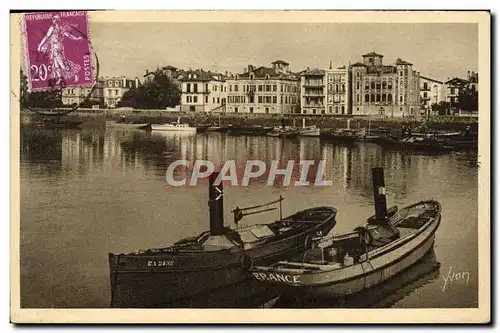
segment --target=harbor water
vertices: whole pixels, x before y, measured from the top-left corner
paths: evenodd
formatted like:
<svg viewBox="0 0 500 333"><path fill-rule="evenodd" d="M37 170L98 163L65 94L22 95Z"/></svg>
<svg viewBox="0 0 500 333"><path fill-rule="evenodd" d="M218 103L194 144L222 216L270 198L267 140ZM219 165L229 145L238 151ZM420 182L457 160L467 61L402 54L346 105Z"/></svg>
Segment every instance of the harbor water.
<svg viewBox="0 0 500 333"><path fill-rule="evenodd" d="M437 268L417 270L401 281L397 290L391 289L370 306L388 306L400 308L435 308L478 307L478 167L474 154L468 152L435 154L414 153L383 149L377 145L359 142L348 146L323 142L318 138L283 139L274 137L247 137L213 133L190 135L175 133L152 133L136 130L86 129L78 131L21 127L20 168L20 233L21 308L83 308L108 307L110 301L108 254L167 246L182 238L192 236L208 229L207 180L203 179L195 186L170 187L165 176L169 163L179 159L193 161L198 159L211 160L217 164L234 159L240 180L247 160L263 160L269 167L274 159L282 162L306 160L326 161L324 178L333 182L331 186L313 186L315 174L310 175L311 186L282 186L282 177L272 186L267 186L267 173L250 183L247 187L226 185L224 197L226 226L234 226L231 210L275 200L281 195L285 198L283 205L283 215L314 206L328 205L338 209L335 233L347 232L364 223L374 213L372 193L371 167L384 166L388 205L401 207L425 199L437 199L443 206L441 226L437 231L432 262L441 264ZM277 210L244 218L244 224L273 222L280 215ZM292 175L292 182L299 179L300 173L297 168ZM331 306L349 306L349 303L333 304ZM358 301L353 307L362 306Z"/></svg>

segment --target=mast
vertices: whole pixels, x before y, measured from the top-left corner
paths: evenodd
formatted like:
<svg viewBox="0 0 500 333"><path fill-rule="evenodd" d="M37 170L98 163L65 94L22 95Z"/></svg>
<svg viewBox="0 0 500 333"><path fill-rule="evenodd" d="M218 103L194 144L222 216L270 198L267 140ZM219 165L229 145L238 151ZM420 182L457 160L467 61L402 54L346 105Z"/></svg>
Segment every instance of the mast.
<svg viewBox="0 0 500 333"><path fill-rule="evenodd" d="M224 234L224 221L223 198L223 187L222 180L219 185L214 184L220 172L215 172L210 175L209 180L209 196L210 218L210 235L220 235Z"/></svg>

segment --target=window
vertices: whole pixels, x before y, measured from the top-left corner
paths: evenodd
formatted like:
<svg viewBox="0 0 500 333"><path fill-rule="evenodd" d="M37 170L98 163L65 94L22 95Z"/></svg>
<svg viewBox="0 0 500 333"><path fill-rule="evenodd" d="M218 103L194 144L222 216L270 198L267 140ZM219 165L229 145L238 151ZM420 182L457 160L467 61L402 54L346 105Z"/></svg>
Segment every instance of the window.
<svg viewBox="0 0 500 333"><path fill-rule="evenodd" d="M191 91L191 85L192 84L188 83L186 85L186 92L190 93Z"/></svg>
<svg viewBox="0 0 500 333"><path fill-rule="evenodd" d="M455 88L451 87L453 88L450 88L450 94L453 95L455 94Z"/></svg>
<svg viewBox="0 0 500 333"><path fill-rule="evenodd" d="M365 102L369 102L370 97L369 94L365 94Z"/></svg>
<svg viewBox="0 0 500 333"><path fill-rule="evenodd" d="M358 80L356 83L356 89L360 90L358 89L360 89L360 85Z"/></svg>
<svg viewBox="0 0 500 333"><path fill-rule="evenodd" d="M335 86L335 92L339 92L339 86L337 83Z"/></svg>
<svg viewBox="0 0 500 333"><path fill-rule="evenodd" d="M386 102L386 97L387 99L386 95L387 94L382 94L382 102Z"/></svg>
<svg viewBox="0 0 500 333"><path fill-rule="evenodd" d="M265 79L268 80L269 80L270 77L269 74L266 74Z"/></svg>
<svg viewBox="0 0 500 333"><path fill-rule="evenodd" d="M217 104L221 103L220 102L220 98L218 96L217 98Z"/></svg>
<svg viewBox="0 0 500 333"><path fill-rule="evenodd" d="M234 109L236 114L237 112L238 114L238 107L236 107Z"/></svg>
<svg viewBox="0 0 500 333"><path fill-rule="evenodd" d="M258 91L261 92L263 91L263 85L258 85Z"/></svg>
<svg viewBox="0 0 500 333"><path fill-rule="evenodd" d="M266 91L269 92L271 91L271 85L266 85L265 88L266 86Z"/></svg>
<svg viewBox="0 0 500 333"><path fill-rule="evenodd" d="M342 92L345 92L346 91L345 84L342 84L341 88L342 86Z"/></svg>
<svg viewBox="0 0 500 333"><path fill-rule="evenodd" d="M238 85L234 85L234 91L237 92L238 92Z"/></svg>
<svg viewBox="0 0 500 333"><path fill-rule="evenodd" d="M331 113L333 112L333 107L330 105L328 108L328 112Z"/></svg>
<svg viewBox="0 0 500 333"><path fill-rule="evenodd" d="M376 96L376 102L380 102L381 100L381 96L382 95L378 94Z"/></svg>
<svg viewBox="0 0 500 333"><path fill-rule="evenodd" d="M269 109L267 106L265 109L265 113L268 114L269 114Z"/></svg>
<svg viewBox="0 0 500 333"><path fill-rule="evenodd" d="M387 83L388 82L384 81L382 83L382 89L386 89L387 87Z"/></svg>
<svg viewBox="0 0 500 333"><path fill-rule="evenodd" d="M375 94L371 94L371 100L370 98L371 102L375 102Z"/></svg>
<svg viewBox="0 0 500 333"><path fill-rule="evenodd" d="M283 85L280 85L280 91L283 92Z"/></svg>
<svg viewBox="0 0 500 333"><path fill-rule="evenodd" d="M333 81L333 75L332 74L328 74L328 81L331 82Z"/></svg>
<svg viewBox="0 0 500 333"><path fill-rule="evenodd" d="M358 72L356 72L356 77L360 78L358 77L360 77L360 73Z"/></svg>
<svg viewBox="0 0 500 333"><path fill-rule="evenodd" d="M250 80L253 80L255 77L254 73L250 73Z"/></svg>
<svg viewBox="0 0 500 333"><path fill-rule="evenodd" d="M388 84L388 89L391 90L392 90L393 86L392 88L392 81L389 81Z"/></svg>
<svg viewBox="0 0 500 333"><path fill-rule="evenodd" d="M312 112L314 114L316 114L316 109L313 109Z"/></svg>
<svg viewBox="0 0 500 333"><path fill-rule="evenodd" d="M232 85L229 85L229 92L232 92Z"/></svg>
<svg viewBox="0 0 500 333"><path fill-rule="evenodd" d="M198 96L193 96L193 102L196 103L198 102Z"/></svg>
<svg viewBox="0 0 500 333"><path fill-rule="evenodd" d="M345 112L345 107L343 104L341 107L341 113L344 114Z"/></svg>
<svg viewBox="0 0 500 333"><path fill-rule="evenodd" d="M272 96L272 101L275 105L277 102L277 96Z"/></svg>
<svg viewBox="0 0 500 333"><path fill-rule="evenodd" d="M199 84L195 83L193 85L193 92L196 93L198 92L198 85Z"/></svg>
<svg viewBox="0 0 500 333"><path fill-rule="evenodd" d="M195 111L195 106L190 106L190 111L193 112Z"/></svg>
<svg viewBox="0 0 500 333"><path fill-rule="evenodd" d="M403 101L403 96L400 96L400 103L404 102Z"/></svg>
<svg viewBox="0 0 500 333"><path fill-rule="evenodd" d="M379 90L381 89L381 84L382 83L378 82L376 84L376 89Z"/></svg>
<svg viewBox="0 0 500 333"><path fill-rule="evenodd" d="M191 96L186 96L186 101L187 103L191 103L192 99L191 100Z"/></svg>
<svg viewBox="0 0 500 333"><path fill-rule="evenodd" d="M370 64L374 64L374 58L369 58L369 62Z"/></svg>
<svg viewBox="0 0 500 333"><path fill-rule="evenodd" d="M258 103L263 103L263 101L262 96L258 96Z"/></svg>
<svg viewBox="0 0 500 333"><path fill-rule="evenodd" d="M390 94L387 94L387 100L390 104L392 101L392 94L388 93Z"/></svg>
<svg viewBox="0 0 500 333"><path fill-rule="evenodd" d="M403 76L403 71L400 71L400 76Z"/></svg>
<svg viewBox="0 0 500 333"><path fill-rule="evenodd" d="M254 100L255 100L254 95L250 95L249 98L249 103L255 103Z"/></svg>
<svg viewBox="0 0 500 333"><path fill-rule="evenodd" d="M205 96L205 103L208 103L208 96Z"/></svg>
<svg viewBox="0 0 500 333"><path fill-rule="evenodd" d="M205 92L208 92L209 91L208 84L205 84Z"/></svg>
<svg viewBox="0 0 500 333"><path fill-rule="evenodd" d="M273 85L273 91L276 92L277 90L277 85Z"/></svg>
<svg viewBox="0 0 500 333"><path fill-rule="evenodd" d="M426 82L424 82L423 86L423 90L428 90L428 83Z"/></svg>
<svg viewBox="0 0 500 333"><path fill-rule="evenodd" d="M375 83L373 80L371 83L371 89L375 89Z"/></svg>
<svg viewBox="0 0 500 333"><path fill-rule="evenodd" d="M337 115L339 111L338 106L335 106L335 112Z"/></svg>
<svg viewBox="0 0 500 333"><path fill-rule="evenodd" d="M213 104L215 104L215 97L213 97ZM231 100L232 95L231 97L230 95L229 99Z"/></svg>
<svg viewBox="0 0 500 333"><path fill-rule="evenodd" d="M359 103L360 102L360 98L359 94L356 94L356 102Z"/></svg>
<svg viewBox="0 0 500 333"><path fill-rule="evenodd" d="M252 113L254 112L254 108L253 107L249 107L249 112Z"/></svg>
<svg viewBox="0 0 500 333"><path fill-rule="evenodd" d="M426 98L428 97L427 92L424 91L423 93L423 97Z"/></svg>

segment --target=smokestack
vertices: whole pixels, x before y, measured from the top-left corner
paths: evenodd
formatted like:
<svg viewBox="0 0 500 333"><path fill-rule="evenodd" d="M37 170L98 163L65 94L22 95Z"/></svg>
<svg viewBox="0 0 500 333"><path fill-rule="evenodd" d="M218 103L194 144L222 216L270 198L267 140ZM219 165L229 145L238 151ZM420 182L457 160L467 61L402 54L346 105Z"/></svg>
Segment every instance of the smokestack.
<svg viewBox="0 0 500 333"><path fill-rule="evenodd" d="M223 214L224 216L223 205L223 185L221 180L219 185L214 184L220 172L215 172L210 175L209 180L209 196L210 218L210 235L222 235L224 232L224 221Z"/></svg>
<svg viewBox="0 0 500 333"><path fill-rule="evenodd" d="M373 191L374 200L375 208L375 215L376 223L382 223L387 220L387 216L388 214L387 209L387 205L385 191L385 185L383 169L384 168L378 167L372 169Z"/></svg>

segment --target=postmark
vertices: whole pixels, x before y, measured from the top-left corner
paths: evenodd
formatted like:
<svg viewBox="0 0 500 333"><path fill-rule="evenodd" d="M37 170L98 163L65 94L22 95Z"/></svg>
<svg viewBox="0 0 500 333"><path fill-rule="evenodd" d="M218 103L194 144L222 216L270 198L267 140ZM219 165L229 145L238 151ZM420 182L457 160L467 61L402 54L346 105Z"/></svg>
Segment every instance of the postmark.
<svg viewBox="0 0 500 333"><path fill-rule="evenodd" d="M60 88L73 87L91 87L95 81L93 72L91 47L88 37L88 17L86 11L63 11L56 12L27 13L23 15L24 32L23 32L26 54L25 58L28 81L28 86L31 91L43 91Z"/></svg>

